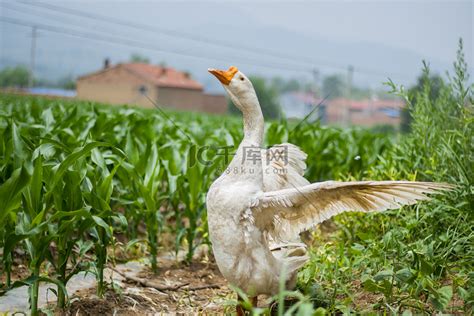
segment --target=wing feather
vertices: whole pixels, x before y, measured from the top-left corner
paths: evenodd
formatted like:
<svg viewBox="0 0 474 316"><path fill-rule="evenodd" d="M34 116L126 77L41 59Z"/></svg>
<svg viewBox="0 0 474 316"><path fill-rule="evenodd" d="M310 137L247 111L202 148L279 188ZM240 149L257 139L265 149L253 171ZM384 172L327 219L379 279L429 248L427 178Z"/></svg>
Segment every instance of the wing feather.
<svg viewBox="0 0 474 316"><path fill-rule="evenodd" d="M453 189L453 185L442 183L399 181L365 181L343 182L328 181L301 186L266 192L260 198L253 208L253 212L261 229L266 230L273 239L282 241L295 239L300 232L308 229L323 221L343 212L350 211L359 211L363 212L380 211L399 208L404 205L410 205L429 198L426 194L434 193L438 191Z"/></svg>
<svg viewBox="0 0 474 316"><path fill-rule="evenodd" d="M298 147L289 143L284 143L282 144L276 145L268 149L262 149L262 156L266 159L262 159L263 171L263 191L266 192L280 190L282 189L308 185L309 181L303 177L306 167L306 162L305 162L307 155Z"/></svg>

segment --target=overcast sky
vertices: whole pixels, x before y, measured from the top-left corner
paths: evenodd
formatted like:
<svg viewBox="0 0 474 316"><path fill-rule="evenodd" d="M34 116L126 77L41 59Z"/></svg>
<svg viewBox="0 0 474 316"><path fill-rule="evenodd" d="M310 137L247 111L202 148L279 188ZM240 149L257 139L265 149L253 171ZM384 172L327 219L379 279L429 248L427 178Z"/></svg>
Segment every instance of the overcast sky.
<svg viewBox="0 0 474 316"><path fill-rule="evenodd" d="M473 60L473 23L474 7L472 1L236 1L134 1L70 0L66 1L44 0L35 1L80 11L148 25L151 29L143 30L131 29L124 25L114 25L100 20L77 16L15 1L0 0L0 17L14 18L29 23L34 23L89 32L95 32L144 42L157 46L159 50L152 50L101 42L48 31L40 28L36 52L36 70L40 76L54 78L70 74L75 76L97 70L104 58L109 57L113 63L126 61L131 53L137 52L149 57L153 63L165 62L173 67L189 71L208 86L217 85L207 74L206 67L228 67L230 63L242 66L251 73L266 76L298 77L311 81L311 69L316 66L324 74L345 73L348 65L355 66L355 83L363 85L380 84L389 77L407 84L412 83L420 71L422 58L429 61L436 72L442 73L452 66L460 36L464 39L466 59L472 70ZM1 22L0 27L0 61L1 65L30 64L31 27ZM153 31L153 27L186 33L190 37L205 38L211 42L198 42ZM283 53L291 58L279 61L271 54L253 54L252 50L263 49L277 53ZM211 45L214 40L234 43L233 47ZM304 65L298 56L307 57L312 60ZM247 46L245 50L238 50L239 45ZM276 64L280 66L271 68L268 64ZM172 52L183 52L192 56Z"/></svg>
<svg viewBox="0 0 474 316"><path fill-rule="evenodd" d="M234 2L234 4L256 19L265 24L282 26L295 30L341 41L364 41L380 43L391 46L412 50L429 59L437 59L447 62L451 62L455 55L453 49L457 44L458 38L462 37L465 41L466 55L472 62L473 46L473 20L474 10L473 1L343 1L305 1L293 2L286 1L276 2L262 2L252 5L248 2Z"/></svg>

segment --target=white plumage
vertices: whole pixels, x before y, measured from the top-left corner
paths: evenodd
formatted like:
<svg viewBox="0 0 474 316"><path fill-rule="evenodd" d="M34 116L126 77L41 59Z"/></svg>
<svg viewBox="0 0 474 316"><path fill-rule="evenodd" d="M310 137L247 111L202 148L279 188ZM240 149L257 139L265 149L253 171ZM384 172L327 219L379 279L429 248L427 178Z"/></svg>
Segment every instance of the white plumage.
<svg viewBox="0 0 474 316"><path fill-rule="evenodd" d="M306 248L299 240L299 233L309 229L335 215L348 211L381 211L415 203L420 200L428 199L427 194L442 190L452 189L452 185L440 183L399 181L370 181L342 182L330 181L310 184L303 176L306 168L307 155L296 146L291 144L276 145L268 149L261 149L264 130L264 120L256 94L249 79L233 66L228 71L208 70L218 78L234 103L243 112L244 137L236 153L227 170L213 183L208 192L207 200L209 231L215 258L221 272L228 281L252 295L277 293L280 275L285 270L287 280L286 285L289 289L295 285L297 271L307 261ZM252 156L247 152L252 150Z"/></svg>

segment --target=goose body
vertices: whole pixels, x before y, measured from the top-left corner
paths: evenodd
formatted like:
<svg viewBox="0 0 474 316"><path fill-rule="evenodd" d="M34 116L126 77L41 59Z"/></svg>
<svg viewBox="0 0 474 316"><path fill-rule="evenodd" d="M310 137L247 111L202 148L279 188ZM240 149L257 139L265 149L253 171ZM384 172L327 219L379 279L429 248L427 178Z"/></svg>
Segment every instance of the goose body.
<svg viewBox="0 0 474 316"><path fill-rule="evenodd" d="M309 229L333 216L346 211L380 211L397 208L428 199L427 193L451 189L451 185L439 183L400 181L367 181L345 182L328 181L310 184L303 176L306 166L306 155L297 146L290 144L281 144L268 149L262 149L264 129L264 120L255 91L249 79L234 66L225 71L212 69L208 70L217 77L235 105L243 113L244 137L227 169L211 186L207 195L208 222L213 251L219 270L227 280L251 296L262 294L274 295L278 292L280 278L283 272L286 279L286 287L290 289L295 286L297 270L307 261L306 248L299 240L299 233Z"/></svg>
<svg viewBox="0 0 474 316"><path fill-rule="evenodd" d="M251 207L257 200L262 191L263 183L263 167L250 161L239 164L242 158L243 147L249 145L256 145L249 142L243 142L236 155L226 171L211 186L207 195L208 217L209 232L215 258L221 272L228 281L248 293L261 294L274 294L278 289L278 279L281 263L272 255L265 232L261 230L252 223L252 211Z"/></svg>

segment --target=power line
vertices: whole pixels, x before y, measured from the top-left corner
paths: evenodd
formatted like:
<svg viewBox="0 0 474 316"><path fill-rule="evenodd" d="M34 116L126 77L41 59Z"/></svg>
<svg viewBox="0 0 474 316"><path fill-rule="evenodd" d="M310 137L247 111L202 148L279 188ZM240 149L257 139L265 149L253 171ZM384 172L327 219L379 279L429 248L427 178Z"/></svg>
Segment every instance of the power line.
<svg viewBox="0 0 474 316"><path fill-rule="evenodd" d="M229 49L247 50L254 54L263 53L272 57L284 59L289 59L293 62L295 62L295 56L288 55L279 53L269 49L249 47L242 46L241 44L237 45L234 43L228 41L217 39L212 39L193 34L168 29L160 28L154 26L116 18L64 7L53 5L48 3L24 1L19 0L19 3L26 5L39 7L45 9L67 14L114 24L149 32L160 33L170 37L181 38L187 40L204 43L210 45L223 47Z"/></svg>
<svg viewBox="0 0 474 316"><path fill-rule="evenodd" d="M196 55L181 51L172 50L168 50L156 47L147 43L137 41L128 39L111 36L107 36L88 32L77 31L77 30L58 27L40 23L25 21L24 20L0 16L0 21L3 21L7 23L31 27L36 27L39 29L55 33L63 34L86 39L111 43L136 48L140 48L148 50L177 55L192 58L227 62L225 63L231 62L226 59L201 56ZM258 67L267 68L275 70L276 69L288 71L308 73L306 69L300 69L293 67L281 65L259 63L257 64L251 62L243 61L241 63Z"/></svg>
<svg viewBox="0 0 474 316"><path fill-rule="evenodd" d="M192 144L193 142L193 141L189 135L180 128L178 124L168 115L166 113L147 93L146 91L142 92L142 93L155 107L160 113L161 115L165 117L165 119L172 123L172 125L174 125Z"/></svg>
<svg viewBox="0 0 474 316"><path fill-rule="evenodd" d="M37 11L42 9L27 7L21 7L23 6L15 7L22 3L14 2L3 2L0 0L0 5L5 9L17 12L23 14L34 16L36 18L42 18L47 19L48 22L60 23L64 23L70 26L73 24L80 27L84 27L84 21L79 21L63 15L57 15L57 13L51 12L47 12ZM109 26L103 31L109 33L117 30L115 27L113 31ZM79 17L75 17L76 19Z"/></svg>
<svg viewBox="0 0 474 316"><path fill-rule="evenodd" d="M221 46L227 48L237 49L240 51L245 50L255 54L262 54L268 57L278 58L302 64L314 66L319 64L324 66L337 69L346 70L348 66L328 61L317 61L310 57L283 53L269 49L261 48L249 47L241 44L237 45L228 41L217 39L211 39L193 34L160 28L150 25L134 22L83 11L40 2L33 2L20 0L19 3L26 5L39 7L45 9L67 14L119 25L149 32L161 33L167 36L180 38L197 42L200 42L215 46ZM382 76L386 77L388 75L379 71L362 67L356 67L356 72L371 75ZM413 78L406 74L390 73L395 76L402 78Z"/></svg>
<svg viewBox="0 0 474 316"><path fill-rule="evenodd" d="M301 66L277 63L269 61L273 64L269 64L273 68L280 68L284 67L284 70L291 70L295 72L295 68L288 68L291 67L300 67L296 71L305 71L305 72L309 71L305 68L301 68ZM24 14L28 14L36 16L35 12L28 11L24 12L25 8L20 8L12 7L11 4L3 3L2 2L2 6L8 10L12 10ZM228 56L233 58L246 60L249 64L257 66L261 66L261 60L254 59L243 56ZM78 27L82 27L85 25L82 23L73 23L80 26ZM57 17L49 15L49 17L55 19L55 22L57 22ZM70 20L66 21L62 20L66 23L71 24ZM110 36L110 33L108 33L103 36ZM99 30L100 33L106 33L100 30ZM94 32L97 33L97 31ZM31 22L33 21L28 21Z"/></svg>

